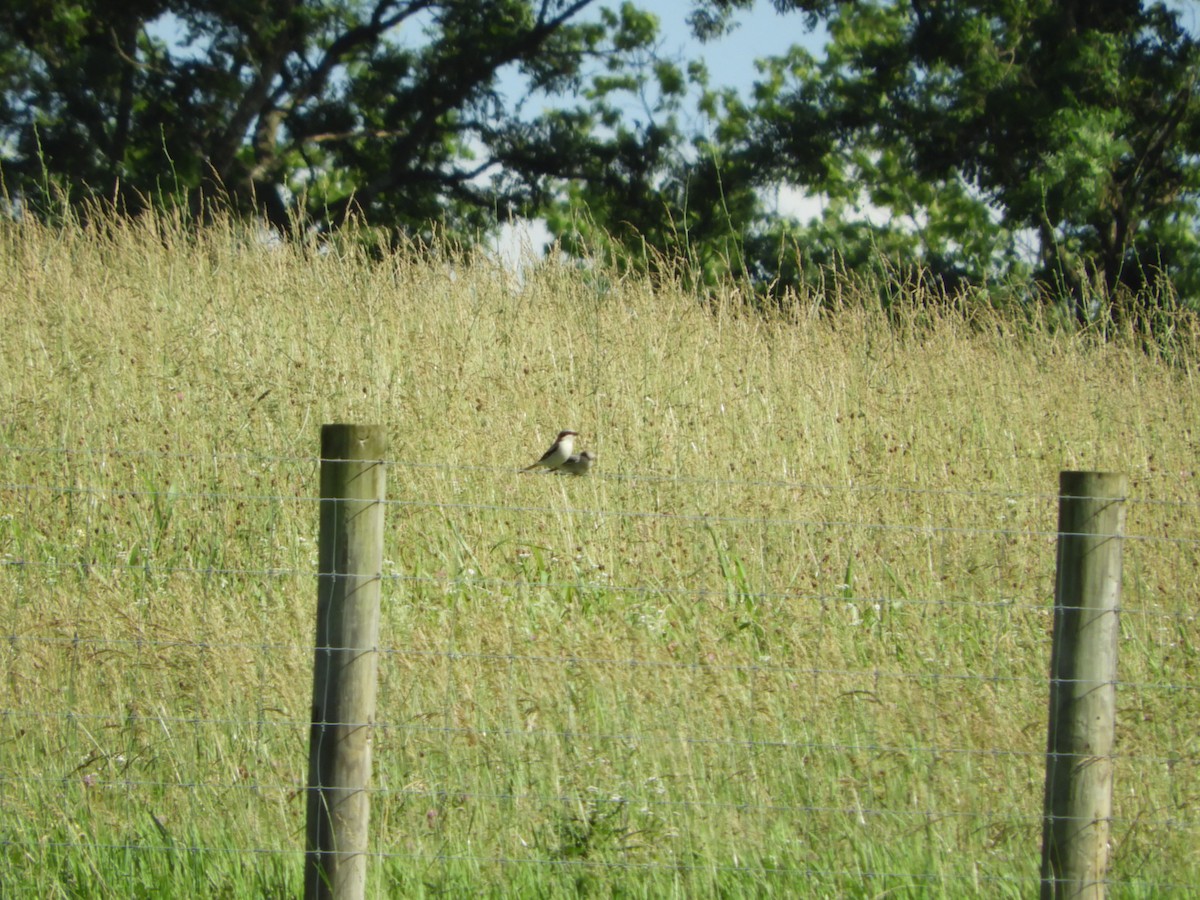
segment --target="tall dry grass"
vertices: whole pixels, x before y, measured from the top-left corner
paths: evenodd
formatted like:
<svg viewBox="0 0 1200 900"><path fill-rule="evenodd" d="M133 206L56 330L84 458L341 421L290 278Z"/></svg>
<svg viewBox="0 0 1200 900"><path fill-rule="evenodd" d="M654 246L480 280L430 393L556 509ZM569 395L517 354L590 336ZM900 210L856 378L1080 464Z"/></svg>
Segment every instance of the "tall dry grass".
<svg viewBox="0 0 1200 900"><path fill-rule="evenodd" d="M403 251L374 260L349 241L325 249L270 245L230 222L196 232L164 217L84 228L7 223L0 232L0 381L4 669L3 840L15 885L29 895L129 896L157 892L276 896L298 890L313 624L318 426L335 420L386 424L390 435L389 505L372 894L541 893L1027 896L1037 878L1057 475L1066 468L1124 470L1132 479L1124 593L1113 887L1115 896L1183 895L1200 880L1197 756L1197 401L1195 355L1158 356L1137 336L1077 334L910 294L882 308L877 286L840 282L771 316L749 311L734 292L705 300L590 268L545 262L517 277L479 254ZM574 427L599 458L593 477L517 476L561 427Z"/></svg>

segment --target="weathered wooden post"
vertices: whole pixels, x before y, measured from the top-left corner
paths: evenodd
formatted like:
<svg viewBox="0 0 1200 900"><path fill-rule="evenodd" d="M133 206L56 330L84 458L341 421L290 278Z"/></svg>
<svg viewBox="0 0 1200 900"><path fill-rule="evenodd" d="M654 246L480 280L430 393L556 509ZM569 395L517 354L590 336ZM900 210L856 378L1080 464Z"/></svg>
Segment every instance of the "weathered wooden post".
<svg viewBox="0 0 1200 900"><path fill-rule="evenodd" d="M1127 477L1116 473L1062 472L1060 476L1058 537L1041 876L1042 900L1082 899L1101 900L1105 895L1112 796L1112 749L1114 740L1119 606Z"/></svg>
<svg viewBox="0 0 1200 900"><path fill-rule="evenodd" d="M325 425L321 435L318 598L307 804L305 900L360 900L365 894L367 862L372 731L375 715L385 483L384 428L377 426Z"/></svg>

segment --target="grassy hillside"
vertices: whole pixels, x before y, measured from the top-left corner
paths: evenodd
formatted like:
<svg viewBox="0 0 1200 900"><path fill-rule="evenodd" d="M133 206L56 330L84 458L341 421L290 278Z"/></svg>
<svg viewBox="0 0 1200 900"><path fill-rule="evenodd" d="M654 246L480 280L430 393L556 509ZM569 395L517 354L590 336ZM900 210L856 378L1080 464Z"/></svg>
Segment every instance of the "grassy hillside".
<svg viewBox="0 0 1200 900"><path fill-rule="evenodd" d="M318 426L339 421L387 425L391 450L371 895L603 895L1030 896L1039 866L1057 476L1065 468L1122 470L1132 479L1125 558L1111 897L1189 895L1200 882L1200 662L1196 356L1161 360L1130 339L1058 333L988 313L930 309L912 295L881 312L873 285L836 284L775 319L745 312L733 296L708 301L570 266L543 265L517 281L482 257L405 253L374 263L348 248L308 255L220 224L194 237L164 220L91 230L6 224L0 232L0 439L0 614L5 693L0 739L0 832L12 896L290 896L300 891L315 597ZM599 460L590 478L517 475L564 426L577 429Z"/></svg>

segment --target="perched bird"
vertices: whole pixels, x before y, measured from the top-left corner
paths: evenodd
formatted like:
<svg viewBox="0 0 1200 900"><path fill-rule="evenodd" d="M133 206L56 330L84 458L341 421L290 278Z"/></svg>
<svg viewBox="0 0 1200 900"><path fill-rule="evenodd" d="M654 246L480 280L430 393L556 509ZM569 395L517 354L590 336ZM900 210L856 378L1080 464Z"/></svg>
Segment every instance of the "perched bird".
<svg viewBox="0 0 1200 900"><path fill-rule="evenodd" d="M565 430L560 432L552 445L539 460L527 467L523 471L528 471L539 467L543 467L551 471L558 469L571 457L577 432Z"/></svg>
<svg viewBox="0 0 1200 900"><path fill-rule="evenodd" d="M574 475L586 475L596 457L590 451L584 450L578 454L570 456L556 471L560 473L566 473Z"/></svg>

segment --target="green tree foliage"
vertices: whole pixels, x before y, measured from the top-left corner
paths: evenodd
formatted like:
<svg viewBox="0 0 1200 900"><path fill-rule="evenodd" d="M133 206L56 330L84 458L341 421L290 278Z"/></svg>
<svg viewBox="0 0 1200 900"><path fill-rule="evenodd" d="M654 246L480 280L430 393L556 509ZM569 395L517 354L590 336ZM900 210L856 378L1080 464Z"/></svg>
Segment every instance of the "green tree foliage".
<svg viewBox="0 0 1200 900"><path fill-rule="evenodd" d="M791 234L810 258L863 260L869 247L905 256L953 282L1022 274L1027 270L1068 298L1081 318L1123 294L1145 293L1167 278L1182 296L1200 301L1200 44L1165 4L1120 0L775 0L777 9L804 14L808 27L824 21L829 33L828 54L819 62L796 48L787 57L765 60L748 119L752 123L734 149L763 183L787 182L829 197L825 219L810 228L793 228ZM720 35L752 0L710 0L693 19L699 34ZM854 214L869 207L883 212L868 220Z"/></svg>
<svg viewBox="0 0 1200 900"><path fill-rule="evenodd" d="M948 286L1017 278L1044 285L1083 319L1125 296L1153 296L1162 283L1200 303L1200 44L1163 0L773 0L782 27L825 28L828 52L819 57L799 48L761 62L753 94L741 97L698 63L663 59L657 51L658 22L631 2L591 0L30 0L0 6L0 170L6 191L28 205L61 186L73 200L107 197L129 213L169 196L192 204L216 196L285 230L299 218L333 227L358 214L371 223L423 234L434 223L470 234L511 216L544 217L568 250L605 250L627 265L663 269L703 284L738 275L767 293L830 266L858 270L881 264L919 267ZM755 0L692 0L692 25L699 36L716 42ZM814 223L789 222L766 202L781 184L823 197L824 214Z"/></svg>
<svg viewBox="0 0 1200 900"><path fill-rule="evenodd" d="M746 171L746 158L728 154L736 106L730 106L727 123L716 121L718 95L709 90L707 70L696 62L685 67L649 56L644 66L622 77L596 78L586 95L587 105L571 114L586 142L564 175L563 186L546 216L551 229L566 250L579 255L602 253L613 263L680 279L688 286L716 284L734 274L745 274L749 260L746 254L747 236L765 219L753 172ZM687 100L701 97L701 120L720 133L688 135L698 122L685 118ZM736 104L736 94L724 91L723 98Z"/></svg>
<svg viewBox="0 0 1200 900"><path fill-rule="evenodd" d="M301 211L310 220L334 225L357 213L372 222L422 232L435 222L470 231L500 216L534 211L544 204L561 161L556 144L578 145L569 114L525 114L522 105L502 95L502 74L540 98L573 97L597 59L618 70L654 36L630 13L586 21L583 15L593 0L78 0L29 0L0 10L0 156L6 189L30 204L48 177L76 200L105 196L130 213L159 198L219 196L239 209L258 211L284 231Z"/></svg>

